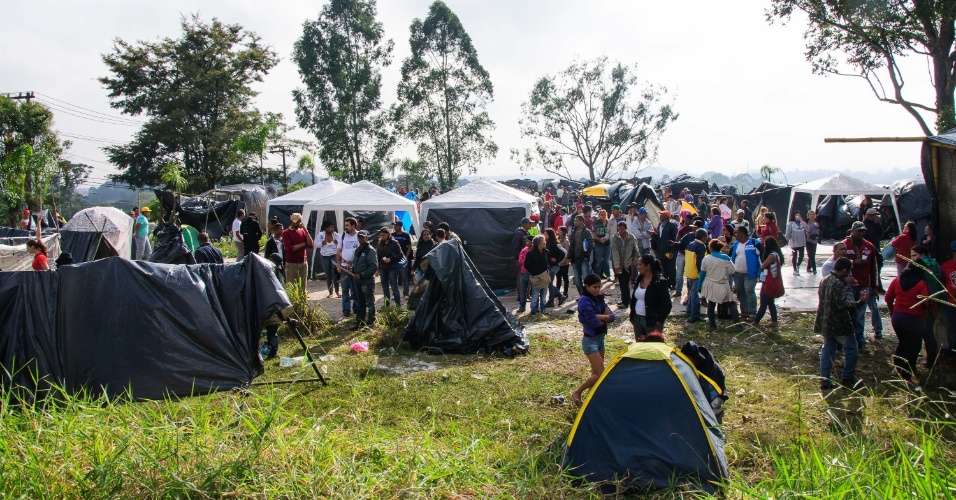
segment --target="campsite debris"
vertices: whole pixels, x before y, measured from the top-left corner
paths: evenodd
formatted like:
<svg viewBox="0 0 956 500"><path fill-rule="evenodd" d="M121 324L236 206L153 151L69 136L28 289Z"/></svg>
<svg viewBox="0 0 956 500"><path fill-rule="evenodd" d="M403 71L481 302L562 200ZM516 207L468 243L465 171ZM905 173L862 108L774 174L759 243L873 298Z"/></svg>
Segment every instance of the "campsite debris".
<svg viewBox="0 0 956 500"><path fill-rule="evenodd" d="M477 380L483 380L487 378L486 376L478 373L474 373L471 377Z"/></svg>
<svg viewBox="0 0 956 500"><path fill-rule="evenodd" d="M369 342L365 341L357 342L350 345L350 350L353 352L367 352L369 349Z"/></svg>
<svg viewBox="0 0 956 500"><path fill-rule="evenodd" d="M279 366L284 367L298 367L302 366L304 358L302 355L297 357L280 357L280 361Z"/></svg>
<svg viewBox="0 0 956 500"><path fill-rule="evenodd" d="M551 401L553 405L563 405L566 401L564 396L559 394L559 395L552 396Z"/></svg>
<svg viewBox="0 0 956 500"><path fill-rule="evenodd" d="M333 361L335 360L335 356L330 354L319 356L319 360L325 362Z"/></svg>

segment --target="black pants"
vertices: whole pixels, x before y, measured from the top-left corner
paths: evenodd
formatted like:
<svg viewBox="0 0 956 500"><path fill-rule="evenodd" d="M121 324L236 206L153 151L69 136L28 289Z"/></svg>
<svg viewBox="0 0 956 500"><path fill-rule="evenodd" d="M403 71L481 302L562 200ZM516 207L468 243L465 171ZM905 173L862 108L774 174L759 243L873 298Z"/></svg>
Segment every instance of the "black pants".
<svg viewBox="0 0 956 500"><path fill-rule="evenodd" d="M562 295L567 295L569 287L570 280L569 279L569 274L570 264L565 266L560 266L557 274L556 283L556 288L560 289L563 282L563 290Z"/></svg>
<svg viewBox="0 0 956 500"><path fill-rule="evenodd" d="M891 323L898 338L898 344L893 358L893 362L901 378L909 380L915 372L924 332L926 328L927 319L915 315L902 312L893 312L891 316Z"/></svg>
<svg viewBox="0 0 956 500"><path fill-rule="evenodd" d="M775 303L775 298L761 294L760 295L760 304L756 315L754 319L755 324L761 320L769 308L771 322L776 323L777 321L777 309Z"/></svg>
<svg viewBox="0 0 956 500"><path fill-rule="evenodd" d="M664 275L668 284L668 287L672 289L675 288L676 278L676 260L673 258L662 257L660 260L662 265Z"/></svg>
<svg viewBox="0 0 956 500"><path fill-rule="evenodd" d="M625 306L629 306L631 299L631 290L630 286L631 274L629 269L624 269L622 272L617 274L618 279L621 292L621 301Z"/></svg>
<svg viewBox="0 0 956 500"><path fill-rule="evenodd" d="M793 248L792 246L791 250L792 252L793 268L798 271L803 261L804 257L804 247L799 247Z"/></svg>
<svg viewBox="0 0 956 500"><path fill-rule="evenodd" d="M806 270L809 272L817 272L816 257L817 243L807 242L806 248L807 254L807 265Z"/></svg>
<svg viewBox="0 0 956 500"><path fill-rule="evenodd" d="M716 309L718 304L713 301L708 301L707 313L710 326L715 327L717 326L716 319ZM736 323L740 321L740 317L736 301L732 301L721 305L726 305L729 307L732 320Z"/></svg>
<svg viewBox="0 0 956 500"><path fill-rule="evenodd" d="M926 366L931 369L935 366L936 361L939 354L939 345L935 335L935 327L937 311L932 311L927 316L922 333L922 341L925 345L926 355L927 357Z"/></svg>

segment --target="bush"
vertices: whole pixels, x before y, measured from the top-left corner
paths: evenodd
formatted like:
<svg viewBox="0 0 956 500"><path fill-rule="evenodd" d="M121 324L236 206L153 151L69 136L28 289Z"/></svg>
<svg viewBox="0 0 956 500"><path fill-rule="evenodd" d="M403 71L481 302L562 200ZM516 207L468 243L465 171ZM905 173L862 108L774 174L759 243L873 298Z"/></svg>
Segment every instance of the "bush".
<svg viewBox="0 0 956 500"><path fill-rule="evenodd" d="M286 285L286 292L291 302L294 313L302 323L306 334L312 335L324 333L331 327L331 321L327 314L318 306L309 302L306 290L297 283L287 284Z"/></svg>
<svg viewBox="0 0 956 500"><path fill-rule="evenodd" d="M226 235L219 240L213 242L213 246L220 250L224 258L235 258L237 254L235 246L232 241L231 237Z"/></svg>
<svg viewBox="0 0 956 500"><path fill-rule="evenodd" d="M398 307L387 306L378 311L375 326L375 330L370 341L371 347L376 348L398 347L401 342L405 327L409 322L413 315L413 311Z"/></svg>

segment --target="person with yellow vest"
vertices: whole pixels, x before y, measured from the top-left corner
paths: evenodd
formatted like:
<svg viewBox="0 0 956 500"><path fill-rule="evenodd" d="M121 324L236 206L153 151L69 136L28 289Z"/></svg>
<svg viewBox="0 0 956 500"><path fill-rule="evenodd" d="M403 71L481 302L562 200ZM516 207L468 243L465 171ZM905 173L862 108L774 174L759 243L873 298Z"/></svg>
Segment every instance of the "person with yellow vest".
<svg viewBox="0 0 956 500"><path fill-rule="evenodd" d="M687 307L687 311L690 317L688 323L692 324L701 321L700 314L699 278L702 261L707 253L707 244L708 232L704 229L697 229L694 234L695 239L687 245L684 251L684 276L686 280L689 291L689 298Z"/></svg>

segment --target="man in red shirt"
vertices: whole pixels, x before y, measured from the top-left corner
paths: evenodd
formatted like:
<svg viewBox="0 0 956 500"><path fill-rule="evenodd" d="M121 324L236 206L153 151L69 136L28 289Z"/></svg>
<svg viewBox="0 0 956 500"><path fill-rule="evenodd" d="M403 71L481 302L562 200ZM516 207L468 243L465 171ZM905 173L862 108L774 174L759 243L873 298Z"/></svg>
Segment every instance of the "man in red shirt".
<svg viewBox="0 0 956 500"><path fill-rule="evenodd" d="M868 343L864 336L865 316L868 305L871 309L871 320L874 331L874 339L882 339L882 322L878 312L877 299L879 280L878 264L876 256L879 252L874 245L865 239L866 225L861 221L855 221L851 227L851 235L844 242L846 246L846 257L852 261L851 275L855 282L853 286L854 300L859 301L862 290L868 290L869 295L865 304L858 307L854 320L855 331L858 342L861 346Z"/></svg>
<svg viewBox="0 0 956 500"><path fill-rule="evenodd" d="M304 291L305 290L308 267L306 256L307 249L313 247L314 243L312 238L302 224L302 216L298 213L293 213L290 218L292 223L289 228L284 230L281 237L285 262L286 284L298 282Z"/></svg>
<svg viewBox="0 0 956 500"><path fill-rule="evenodd" d="M941 264L943 282L948 293L946 298L951 302L949 306L941 307L946 323L947 339L947 349L943 350L942 355L951 360L956 360L956 240L951 242L950 248L954 253L952 257Z"/></svg>

